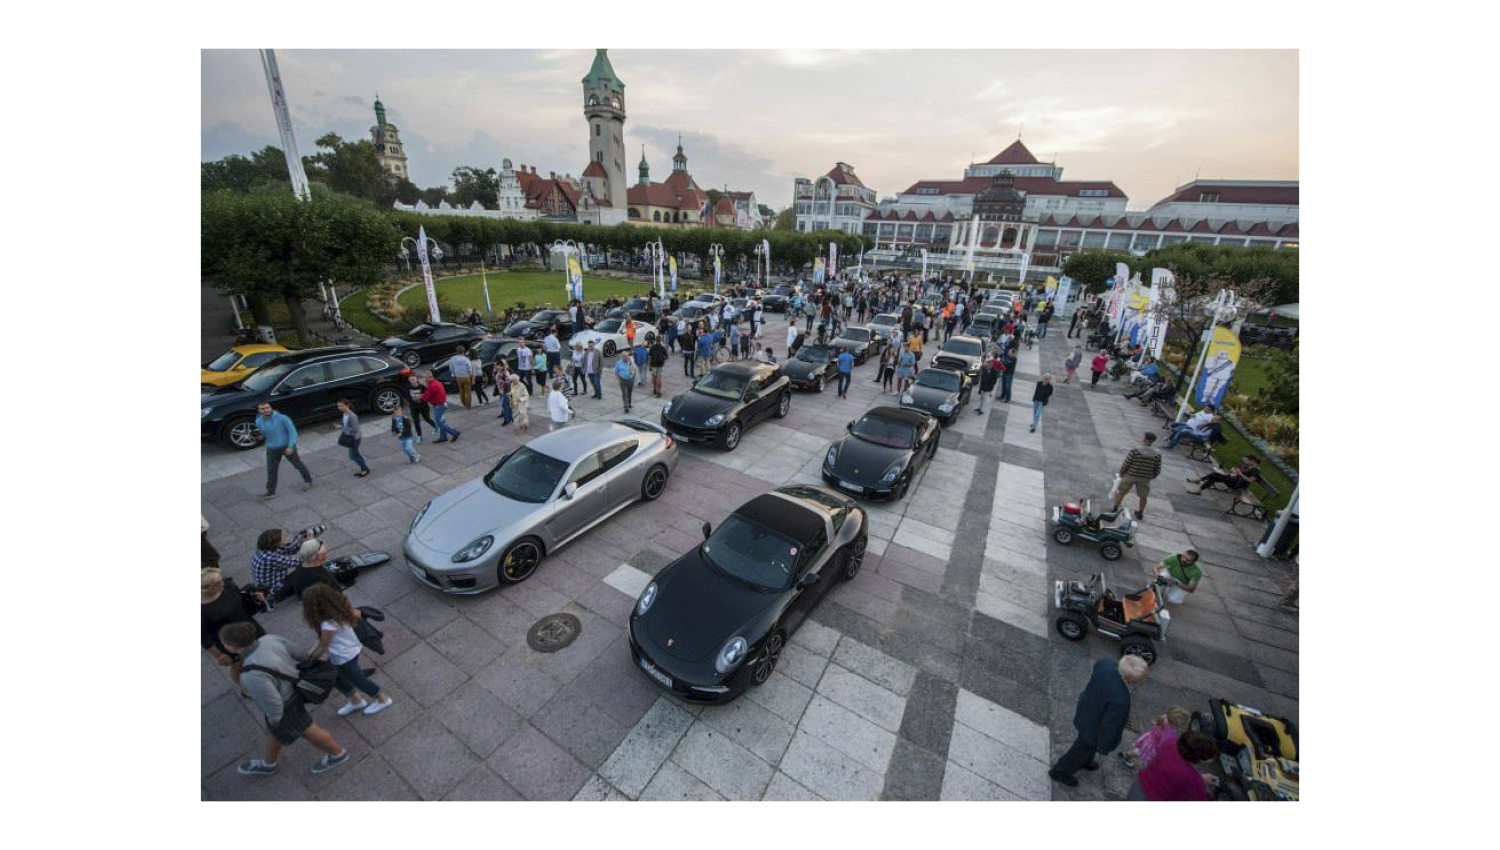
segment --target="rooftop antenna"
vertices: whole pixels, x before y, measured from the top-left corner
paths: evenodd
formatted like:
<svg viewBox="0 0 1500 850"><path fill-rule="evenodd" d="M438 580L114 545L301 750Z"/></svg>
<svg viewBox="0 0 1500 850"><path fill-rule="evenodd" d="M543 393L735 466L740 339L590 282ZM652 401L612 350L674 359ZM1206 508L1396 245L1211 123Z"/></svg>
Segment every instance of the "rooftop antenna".
<svg viewBox="0 0 1500 850"><path fill-rule="evenodd" d="M1022 137L1024 129L1024 122L1021 122L1018 131L1017 139L1020 140Z"/></svg>
<svg viewBox="0 0 1500 850"><path fill-rule="evenodd" d="M1198 181L1201 170L1201 166L1195 171L1195 179L1194 177L1195 182Z"/></svg>

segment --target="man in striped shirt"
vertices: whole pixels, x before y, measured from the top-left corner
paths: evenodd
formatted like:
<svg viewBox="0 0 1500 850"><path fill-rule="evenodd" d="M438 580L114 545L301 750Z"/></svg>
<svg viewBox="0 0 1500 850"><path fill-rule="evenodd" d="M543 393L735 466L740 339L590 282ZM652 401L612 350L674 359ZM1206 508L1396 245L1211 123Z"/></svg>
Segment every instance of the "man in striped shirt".
<svg viewBox="0 0 1500 850"><path fill-rule="evenodd" d="M1160 475L1162 460L1160 454L1152 447L1156 439L1156 433L1148 431L1144 433L1142 445L1131 449L1126 456L1118 472L1120 481L1115 495L1113 510L1118 511L1126 495L1132 488L1136 489L1139 497L1139 517L1144 518L1150 482Z"/></svg>

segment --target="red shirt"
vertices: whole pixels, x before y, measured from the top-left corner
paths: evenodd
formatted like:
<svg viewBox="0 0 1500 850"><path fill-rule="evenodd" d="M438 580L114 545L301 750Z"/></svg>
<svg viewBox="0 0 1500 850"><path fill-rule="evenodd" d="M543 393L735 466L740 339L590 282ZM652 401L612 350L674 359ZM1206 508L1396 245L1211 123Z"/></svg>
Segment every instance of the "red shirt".
<svg viewBox="0 0 1500 850"><path fill-rule="evenodd" d="M1180 755L1173 740L1170 746L1163 745L1148 765L1137 774L1147 801L1204 801L1208 799L1205 783L1199 772Z"/></svg>
<svg viewBox="0 0 1500 850"><path fill-rule="evenodd" d="M446 391L442 383L434 378L430 381L422 395L421 399L431 405L445 404L447 400Z"/></svg>

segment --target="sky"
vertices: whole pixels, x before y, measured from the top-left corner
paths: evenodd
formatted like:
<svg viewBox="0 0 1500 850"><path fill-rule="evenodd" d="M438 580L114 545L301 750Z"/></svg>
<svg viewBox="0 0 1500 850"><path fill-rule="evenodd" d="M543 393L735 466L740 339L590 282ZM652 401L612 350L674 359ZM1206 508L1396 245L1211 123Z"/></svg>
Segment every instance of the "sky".
<svg viewBox="0 0 1500 850"><path fill-rule="evenodd" d="M883 199L922 179L960 179L967 163L987 161L1019 136L1039 160L1062 166L1064 180L1112 180L1129 196L1131 209L1147 207L1194 178L1298 180L1298 58L1296 50L1110 51L850 50L636 50L610 49L610 62L625 85L627 178L633 184L643 144L654 182L666 178L680 133L691 173L700 187L754 191L759 201L779 210L790 203L793 178L819 176L842 160ZM577 177L589 161L581 81L592 63L594 48L571 50L278 50L277 55L299 146L306 155L328 130L348 139L368 137L377 93L405 143L412 181L422 187L448 183L455 166L500 167L502 158ZM209 161L279 143L263 73L255 50L206 50L201 53L201 156Z"/></svg>

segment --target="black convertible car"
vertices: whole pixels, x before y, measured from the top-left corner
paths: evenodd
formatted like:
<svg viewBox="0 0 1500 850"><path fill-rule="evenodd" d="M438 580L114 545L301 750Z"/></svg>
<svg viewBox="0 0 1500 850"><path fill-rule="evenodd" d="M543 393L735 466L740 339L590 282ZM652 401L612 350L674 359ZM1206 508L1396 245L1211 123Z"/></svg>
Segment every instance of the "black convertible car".
<svg viewBox="0 0 1500 850"><path fill-rule="evenodd" d="M821 393L827 384L837 379L838 369L836 358L839 352L828 346L822 345L804 345L797 349L796 355L784 363L783 370L794 388L811 388Z"/></svg>
<svg viewBox="0 0 1500 850"><path fill-rule="evenodd" d="M932 415L945 425L951 424L961 408L968 402L971 388L963 374L953 370L936 367L930 367L919 371L915 383L901 396L901 407L915 409Z"/></svg>
<svg viewBox="0 0 1500 850"><path fill-rule="evenodd" d="M688 442L713 442L729 452L736 448L745 430L768 417L782 418L789 412L790 392L788 379L773 365L747 361L719 365L699 379L690 391L677 396L662 410L661 423L673 436Z"/></svg>
<svg viewBox="0 0 1500 850"><path fill-rule="evenodd" d="M550 325L554 324L558 326L558 340L565 344L575 332L586 329L589 325L586 319L582 327L575 327L568 310L541 310L528 319L515 322L504 329L504 336L532 340L541 340L547 335Z"/></svg>
<svg viewBox="0 0 1500 850"><path fill-rule="evenodd" d="M512 373L516 370L518 358L517 351L523 344L530 348L534 355L544 356L541 343L506 337L491 337L478 342L479 357L482 365L487 371L491 369L499 358L503 357ZM433 367L433 376L451 391L455 390L457 385L445 358Z"/></svg>
<svg viewBox="0 0 1500 850"><path fill-rule="evenodd" d="M424 362L451 357L459 344L470 345L486 336L488 331L482 326L461 325L450 323L421 323L401 336L389 338L380 343L380 348L410 367L415 367Z"/></svg>
<svg viewBox="0 0 1500 850"><path fill-rule="evenodd" d="M851 326L845 328L838 337L831 341L829 345L837 351L847 351L854 356L856 365L862 365L870 358L879 356L883 346L889 342L887 335L872 331L866 326Z"/></svg>
<svg viewBox="0 0 1500 850"><path fill-rule="evenodd" d="M870 500L900 499L904 497L919 469L935 455L940 440L940 427L933 416L917 410L882 406L873 408L848 426L849 435L834 441L826 454L822 469L822 479L831 486Z"/></svg>
<svg viewBox="0 0 1500 850"><path fill-rule="evenodd" d="M631 318L635 320L654 324L659 316L651 299L645 298L632 298L620 306L611 310L606 314L606 318Z"/></svg>
<svg viewBox="0 0 1500 850"><path fill-rule="evenodd" d="M627 627L634 664L646 675L684 701L722 704L769 680L786 643L835 583L855 577L862 565L868 534L865 512L850 499L816 486L786 486L754 498L732 513L715 529L704 523L705 542L661 570L638 598Z"/></svg>

